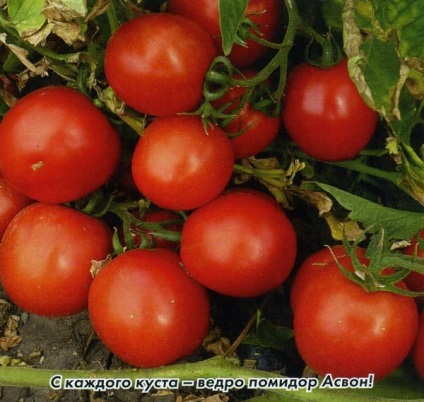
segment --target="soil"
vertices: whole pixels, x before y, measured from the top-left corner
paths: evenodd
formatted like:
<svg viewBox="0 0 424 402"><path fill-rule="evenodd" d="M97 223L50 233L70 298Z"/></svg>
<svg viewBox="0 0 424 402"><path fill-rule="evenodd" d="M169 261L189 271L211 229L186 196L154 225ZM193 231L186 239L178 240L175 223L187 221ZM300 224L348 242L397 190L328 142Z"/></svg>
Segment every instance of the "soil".
<svg viewBox="0 0 424 402"><path fill-rule="evenodd" d="M16 339L17 344L4 351L0 350L0 364L19 365L26 365L37 368L57 369L59 373L61 369L88 369L127 368L125 364L111 354L93 335L92 329L87 312L64 318L49 318L37 316L20 311L16 307L9 305L6 312L0 313L0 335L3 335L8 317L12 316L19 320L17 331L19 338ZM0 401L9 402L49 402L53 401L68 402L161 402L175 401L177 397L176 393L165 392L148 394L144 394L139 391L117 390L108 392L76 391L57 391L52 389L34 388L2 387L0 391ZM0 298L4 300L4 295L0 293Z"/></svg>
<svg viewBox="0 0 424 402"><path fill-rule="evenodd" d="M34 315L20 310L15 306L8 302L5 293L0 289L0 365L25 365L31 367L57 370L58 374L65 369L91 369L96 370L129 368L130 367L111 354L108 350L94 334L87 312L63 318L51 318ZM98 392L83 390L57 390L46 388L9 387L0 387L0 402L11 402L144 402L226 402L239 399L226 394L208 393L202 393L195 389L184 388L176 392L166 391L154 391L146 394L139 390L116 390L105 392ZM10 323L10 318L15 325L10 334L5 336ZM194 355L194 359L201 358Z"/></svg>

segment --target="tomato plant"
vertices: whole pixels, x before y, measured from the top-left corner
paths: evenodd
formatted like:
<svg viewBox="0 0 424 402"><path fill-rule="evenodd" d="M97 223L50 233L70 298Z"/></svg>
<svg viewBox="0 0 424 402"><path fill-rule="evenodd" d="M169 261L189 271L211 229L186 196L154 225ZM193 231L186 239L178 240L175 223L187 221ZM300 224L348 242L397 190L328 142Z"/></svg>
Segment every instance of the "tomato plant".
<svg viewBox="0 0 424 402"><path fill-rule="evenodd" d="M139 16L132 19L121 25L111 38L106 48L105 61L105 71L108 82L112 88L121 99L130 106L140 112L158 116L190 111L200 103L202 96L203 80L210 64L215 55L212 39L208 33L194 22L181 16L162 13L152 13Z"/></svg>
<svg viewBox="0 0 424 402"><path fill-rule="evenodd" d="M281 1L277 0L250 0L247 5L245 15L251 22L245 22L241 36L245 44L235 44L232 49L229 58L237 68L244 68L251 65L265 55L268 49L264 46L248 36L255 34L262 39L269 41L277 40L282 28L282 17L283 13ZM220 27L218 5L218 1L202 0L194 2L187 0L169 0L167 3L167 12L185 16L197 22L209 32L213 38L216 50L222 54L222 37Z"/></svg>
<svg viewBox="0 0 424 402"><path fill-rule="evenodd" d="M140 221L140 224L131 225L130 231L133 237L133 246L136 247L143 246L144 238L147 243L144 247L161 248L166 248L174 250L178 247L180 241L167 238L164 234L164 230L171 233L179 234L182 229L182 220L181 216L173 211L165 210L153 210L147 209L140 220L140 210L133 211L134 216Z"/></svg>
<svg viewBox="0 0 424 402"><path fill-rule="evenodd" d="M410 290L420 292L424 292L424 274L412 271L405 277L404 281ZM417 239L412 239L410 244L405 250L405 254L409 255L413 255L424 259L424 251L418 244ZM420 305L424 305L424 297L418 297L417 301ZM424 230L420 232L420 237L424 239Z"/></svg>
<svg viewBox="0 0 424 402"><path fill-rule="evenodd" d="M419 326L414 346L412 353L413 362L418 374L420 378L424 379L424 309L420 314L419 322Z"/></svg>
<svg viewBox="0 0 424 402"><path fill-rule="evenodd" d="M327 161L338 161L352 158L365 148L374 133L379 114L367 106L359 94L357 89L348 74L347 62L344 58L340 63L330 68L325 69L304 63L293 68L288 77L285 91L284 104L282 112L282 119L289 135L296 144L307 154L317 159Z"/></svg>
<svg viewBox="0 0 424 402"><path fill-rule="evenodd" d="M102 225L109 239L101 255L112 253L96 278L86 277L88 265L83 269L84 284L69 291L75 281L55 272L67 261L61 251L74 251L71 245L78 244L78 254L93 259L84 246L95 248L104 242L84 224L72 238L62 216L45 235L40 222L22 225L28 205L13 218L2 245L5 289L10 298L8 314L39 306L43 289L43 315L55 300L55 315L70 314L90 299L90 312L60 319L58 330L47 334L42 361L24 353L39 346L31 343L32 330L40 321L50 328L56 323L29 311L19 323L17 338L0 310L1 350L0 378L3 400L19 400L19 387L27 386L28 396L38 401L35 386L82 384L109 393L109 385L141 384L139 371L125 365L146 367L165 365L183 358L184 363L142 371L143 377L160 386L165 378L196 380L203 377L216 388L202 390L196 398L229 391L228 398L236 400L265 398L354 401L373 398L423 399L422 381L412 370L413 361L420 374L420 328L412 350L418 317L410 280L424 274L419 247L403 250L404 244L424 229L424 170L422 128L424 112L423 55L424 9L419 1L384 2L360 0L214 0L74 1L8 0L0 6L0 138L7 128L10 138L0 144L0 172L9 186L29 199L49 201L52 208L64 208ZM318 376L330 371L335 376L367 376L373 372L379 382L371 389L322 389L315 377L304 378L306 365ZM182 217L182 233L173 232L164 222L149 222L151 212L163 208ZM56 345L89 368L63 372ZM282 385L259 390L217 389L234 378L259 385ZM317 56L329 62L328 43L344 61L331 68L312 67ZM35 192L29 196L7 172L24 165L30 168L21 175ZM140 390L111 388L117 399L140 400ZM73 325L72 342L49 340L63 331L61 323ZM28 145L55 161L41 154L27 162L22 152ZM88 152L77 150L77 146L94 137L98 142ZM64 134L44 147L43 135L55 132ZM183 239L167 252L160 240ZM51 264L47 283L44 276L42 252ZM51 99L52 88L60 88L67 100ZM90 316L100 337L86 333ZM22 232L19 248L13 249L11 236ZM35 105L30 114L21 104L32 98ZM72 323L88 320L83 335ZM57 184L44 199L50 177ZM261 126L250 145L240 145ZM312 251L341 242L314 255ZM67 301L75 307L60 311ZM255 359L255 370L244 364ZM115 230L113 236L99 219ZM184 387L177 396L187 400ZM8 131L19 126L19 136ZM23 362L35 369L17 367ZM87 101L82 105L72 97Z"/></svg>
<svg viewBox="0 0 424 402"><path fill-rule="evenodd" d="M310 368L321 375L330 373L335 377L365 377L373 373L376 381L388 375L405 360L412 348L418 328L418 312L413 298L386 292L368 292L345 277L335 261L316 265L313 273L303 276L297 286L299 296L295 300L293 325L295 341L300 354ZM339 260L348 270L353 271L353 265L349 258L344 257ZM367 258L357 257L362 264L368 265ZM398 286L404 286L401 282Z"/></svg>
<svg viewBox="0 0 424 402"><path fill-rule="evenodd" d="M94 279L89 295L89 313L94 328L100 338L112 352L129 364L141 367L154 367L171 363L190 354L202 343L209 326L209 302L207 293L202 287L191 279L181 267L178 254L168 249L130 250L120 255L103 267Z"/></svg>
<svg viewBox="0 0 424 402"><path fill-rule="evenodd" d="M2 237L6 229L10 222L17 213L26 206L33 201L31 199L17 192L8 185L5 181L3 177L0 177L0 238Z"/></svg>
<svg viewBox="0 0 424 402"><path fill-rule="evenodd" d="M235 297L251 297L275 290L288 276L293 268L297 249L296 234L290 221L277 203L270 196L251 190L238 189L224 193L207 204L191 213L183 226L180 251L182 261L188 272L200 283L216 292Z"/></svg>
<svg viewBox="0 0 424 402"><path fill-rule="evenodd" d="M7 183L18 192L34 200L45 202L61 203L76 200L99 188L112 176L119 160L121 148L118 134L104 114L94 106L90 99L73 89L60 86L52 86L33 91L19 100L6 114L0 127L0 140L2 144L0 152L0 170Z"/></svg>
<svg viewBox="0 0 424 402"><path fill-rule="evenodd" d="M80 312L87 307L88 291L92 281L90 270L92 260L104 260L112 250L112 232L104 223L71 208L55 204L35 203L24 208L13 218L6 231L0 246L0 278L4 289L10 299L21 308L38 315L49 316L64 316Z"/></svg>
<svg viewBox="0 0 424 402"><path fill-rule="evenodd" d="M240 104L246 92L246 87L234 86L229 89L220 99L212 104L216 108L221 108L224 113L230 115L235 112L237 115L223 122L223 129L230 137L234 150L234 155L236 159L244 158L256 155L263 151L276 137L279 132L281 121L279 116L273 116L272 111L262 110L258 108L262 96L260 93L256 104L254 99L248 100L242 105L239 111ZM254 71L246 71L242 76L247 78L255 75ZM236 74L234 78L239 77Z"/></svg>
<svg viewBox="0 0 424 402"><path fill-rule="evenodd" d="M234 152L230 141L222 130L215 126L208 126L206 134L201 118L197 116L190 116L178 115L157 118L146 128L135 149L132 159L132 172L135 183L141 193L155 204L165 209L178 210L188 210L196 208L211 200L224 190L231 177L234 163Z"/></svg>

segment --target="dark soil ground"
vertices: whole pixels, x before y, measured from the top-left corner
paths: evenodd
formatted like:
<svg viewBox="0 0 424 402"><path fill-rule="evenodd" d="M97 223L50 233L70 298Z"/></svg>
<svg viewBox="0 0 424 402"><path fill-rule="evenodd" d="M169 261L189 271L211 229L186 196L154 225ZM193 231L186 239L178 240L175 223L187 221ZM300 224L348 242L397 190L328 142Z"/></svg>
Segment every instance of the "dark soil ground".
<svg viewBox="0 0 424 402"><path fill-rule="evenodd" d="M86 312L66 318L45 318L23 312L12 306L0 315L0 335L4 334L7 318L11 315L19 319L17 331L16 345L11 347L7 350L0 350L0 364L17 365L25 364L32 367L60 370L65 369L98 369L127 367L123 363L113 356L109 352L101 343L92 336L92 329ZM7 402L42 402L46 401L75 402L79 401L84 402L127 402L144 401L167 402L187 399L188 393L181 395L164 391L159 393L145 394L138 391L115 390L110 392L74 391L57 391L52 389L34 388L2 387L0 391L0 400Z"/></svg>
<svg viewBox="0 0 424 402"><path fill-rule="evenodd" d="M48 318L30 314L20 310L6 301L6 297L0 289L0 366L25 365L31 367L57 370L58 374L62 369L92 369L97 370L127 368L129 367L110 353L107 348L94 336L87 312L64 318ZM227 402L239 398L233 398L229 395L213 393L203 394L194 389L182 389L177 392L163 391L154 391L146 394L139 390L115 390L107 392L99 392L75 390L56 390L48 388L0 387L0 401L9 402L120 402L201 402ZM16 326L15 331L5 336L7 322L12 319Z"/></svg>

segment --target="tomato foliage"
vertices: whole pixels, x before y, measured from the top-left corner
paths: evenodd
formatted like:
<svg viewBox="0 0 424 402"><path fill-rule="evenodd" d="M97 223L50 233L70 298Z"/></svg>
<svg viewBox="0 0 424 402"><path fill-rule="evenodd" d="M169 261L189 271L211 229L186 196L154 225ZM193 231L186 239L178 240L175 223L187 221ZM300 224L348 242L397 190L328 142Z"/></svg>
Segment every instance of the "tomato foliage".
<svg viewBox="0 0 424 402"><path fill-rule="evenodd" d="M277 350L280 367L289 376L301 377L306 364L319 376L364 377L374 373L376 397L406 397L423 398L421 381L416 394L411 390L423 373L422 318L417 317L424 288L418 284L424 273L422 232L424 228L423 91L424 85L422 39L424 12L419 1L382 2L375 0L297 0L101 1L65 0L58 2L8 0L0 5L0 115L0 156L2 223L5 233L0 245L0 278L6 294L17 307L39 315L62 316L87 309L101 343L126 363L138 367L162 366L190 357L197 348L228 356L266 349L266 356ZM271 374L234 365L232 370L244 378ZM337 390L339 400L362 400L355 393L368 390ZM216 376L216 363L205 362L197 376ZM328 390L315 389L307 400L324 400ZM291 399L290 389L271 390Z"/></svg>

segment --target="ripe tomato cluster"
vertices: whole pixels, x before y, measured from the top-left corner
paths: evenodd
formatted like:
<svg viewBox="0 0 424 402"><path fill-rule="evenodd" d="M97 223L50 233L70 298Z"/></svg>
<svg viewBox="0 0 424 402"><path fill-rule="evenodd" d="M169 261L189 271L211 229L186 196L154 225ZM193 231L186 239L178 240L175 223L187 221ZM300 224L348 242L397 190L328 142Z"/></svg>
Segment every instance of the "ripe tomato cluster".
<svg viewBox="0 0 424 402"><path fill-rule="evenodd" d="M203 342L210 325L210 305L208 289L231 296L252 297L274 290L289 276L296 257L296 236L290 221L276 201L265 193L248 189L227 190L236 158L241 156L223 129L216 124L205 125L200 116L187 114L202 102L204 77L217 52L213 38L207 30L176 9L171 12L143 14L121 25L108 42L105 54L105 78L115 93L133 110L152 117L131 153L131 174L136 190L159 210L130 210L134 222L126 227L130 234L133 249L117 253L113 250L113 229L107 220L96 218L72 207L73 203L108 185L120 164L122 146L119 131L92 101L77 90L62 86L43 87L21 98L8 112L1 125L0 136L4 147L0 153L0 168L5 181L4 192L17 201L4 214L4 234L0 249L0 278L7 295L18 307L38 315L64 316L88 309L93 327L104 344L121 359L134 366L151 367L170 363L189 354ZM247 105L241 115L258 117L240 117L245 127L257 125L260 131L265 129L264 140L246 153L252 155L263 150L277 134L280 125L278 117L271 118ZM148 229L150 223L181 218L177 211L186 211L187 221L166 228L172 232L182 233L180 242L162 240ZM267 25L265 30L272 40L278 25ZM272 133L268 134L267 126L255 121L274 120ZM243 50L246 64L253 62L252 53ZM265 48L252 44L259 58ZM128 234L121 230L119 236L122 242ZM281 14L265 12L266 18ZM142 230L138 224L141 219L146 226ZM263 3L255 5L265 11Z"/></svg>
<svg viewBox="0 0 424 402"><path fill-rule="evenodd" d="M261 187L232 186L235 161L262 153L284 129L303 152L319 160L336 161L352 158L365 148L374 132L379 115L364 103L349 77L346 59L327 70L304 64L296 66L289 74L281 114L277 107L260 111L253 98L244 99L247 87L233 85L212 106L229 116L224 122L206 121L195 111L203 101L204 81L211 63L222 51L217 2L168 0L166 12L142 14L122 24L112 35L105 50L104 77L118 98L148 122L131 150L130 174L138 197L148 200L146 208L131 207L127 223L118 229L115 220L92 216L74 207L76 202L111 184L123 158L123 143L118 127L80 91L64 86L45 87L29 93L12 106L0 125L0 205L0 281L9 298L20 308L41 316L67 316L87 309L94 329L104 344L123 361L136 367L153 367L169 364L189 355L204 341L211 323L211 293L236 298L254 298L279 289L292 276L291 305L296 346L304 362L320 376L328 373L340 377L364 377L372 373L379 380L397 368L411 352L420 377L424 377L424 320L412 298L385 292L368 292L345 277L338 264L354 272L352 258L341 245L312 254L294 269L298 255L297 235L291 220L280 204ZM279 0L251 0L246 11L266 42L279 39L283 6ZM255 77L255 62L267 56L267 48L248 38L244 47L236 44L228 57L237 69L235 80ZM423 278L411 274L399 287L424 290L412 284ZM167 239L151 229L157 222L166 222ZM357 248L356 263L368 265L364 249ZM124 244L130 235L132 247L112 248L117 239ZM405 252L418 255L422 251L413 243ZM265 79L263 86L268 90L272 83Z"/></svg>

